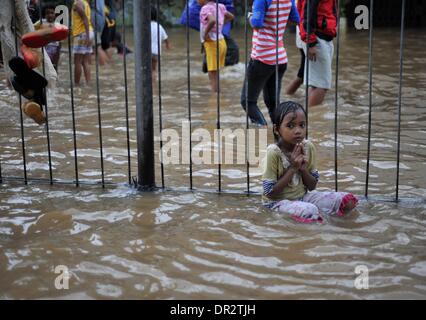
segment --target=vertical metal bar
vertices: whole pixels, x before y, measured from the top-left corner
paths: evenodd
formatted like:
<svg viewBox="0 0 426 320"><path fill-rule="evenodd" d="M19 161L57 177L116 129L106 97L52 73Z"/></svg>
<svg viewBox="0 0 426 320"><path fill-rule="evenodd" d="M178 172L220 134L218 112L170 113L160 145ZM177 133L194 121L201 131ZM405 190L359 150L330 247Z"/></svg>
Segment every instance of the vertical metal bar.
<svg viewBox="0 0 426 320"><path fill-rule="evenodd" d="M309 42L311 30L310 25L310 0L307 0L306 6L306 30L305 30L307 35L306 42L305 66L306 70L306 74L305 79L306 77L305 96L305 100L306 120L306 138L308 138L309 120L309 68L310 64L309 63L309 57L308 53L309 49Z"/></svg>
<svg viewBox="0 0 426 320"><path fill-rule="evenodd" d="M369 175L370 160L371 140L371 134L372 112L372 64L373 42L373 23L374 1L370 0L370 8L369 13L370 11L369 28L369 102L368 125L368 136L367 159L366 172L365 193L365 197L368 197Z"/></svg>
<svg viewBox="0 0 426 320"><path fill-rule="evenodd" d="M279 0L277 0L276 3L276 50L275 55L276 53L275 75L275 110L278 110L279 102L279 86L278 82L279 82L278 78L279 64L278 66L279 61L278 57L279 35L279 8L280 4Z"/></svg>
<svg viewBox="0 0 426 320"><path fill-rule="evenodd" d="M94 7L96 12L95 15L95 25L94 29L95 41L95 58L96 64L95 62L96 76L96 88L97 100L98 122L100 151L101 171L101 176L102 186L104 189L105 185L104 172L103 149L102 127L102 123L100 103L100 99L99 78L99 65L98 48L97 29L96 31L97 25L97 1L95 0L94 3Z"/></svg>
<svg viewBox="0 0 426 320"><path fill-rule="evenodd" d="M23 117L22 106L22 97L20 93L18 96L20 115L21 136L22 144L23 163L24 171L24 184L27 185L28 183L27 171L26 160L25 138L24 129ZM17 36L16 15L16 10L14 7L13 16L14 26L15 46L15 52L17 58L18 56L18 41Z"/></svg>
<svg viewBox="0 0 426 320"><path fill-rule="evenodd" d="M161 48L162 42L160 38L160 25L158 19L159 21L160 11L159 0L156 1L157 13L157 36L158 58L158 90L159 102L158 100L159 106L159 112L160 146L160 157L161 179L162 187L163 189L165 187L164 178L164 176L163 153L162 152L163 142L161 138L162 126L162 93L161 88L162 90L161 83Z"/></svg>
<svg viewBox="0 0 426 320"><path fill-rule="evenodd" d="M247 63L248 57L248 27L249 19L247 18L248 12L248 0L245 0L245 11L244 15L245 19L244 29L245 49L244 54L245 52L245 75L244 79L245 83L244 85L245 91L245 99L246 121L246 129L245 142L246 164L246 174L247 194L251 193L250 192L250 172L249 153L249 149L248 136L249 132L248 101L248 80L247 73L248 61Z"/></svg>
<svg viewBox="0 0 426 320"><path fill-rule="evenodd" d="M189 168L190 172L190 189L193 190L193 169L192 164L193 166L192 159L192 134L191 136L192 128L191 95L191 90L190 67L190 48L189 25L189 1L186 1L186 32L187 66L187 83L188 93L187 97L188 101L188 113L189 129L190 135L189 140L190 164Z"/></svg>
<svg viewBox="0 0 426 320"><path fill-rule="evenodd" d="M72 116L73 143L74 151L74 157L75 179L76 187L80 186L79 185L78 161L77 141L76 134L75 108L74 103L74 86L72 68L72 45L71 36L72 24L72 20L70 17L68 20L68 26L70 31L68 35L68 51L69 61L68 66L69 70L70 84L71 108ZM69 12L72 12L73 7L73 3L69 0Z"/></svg>
<svg viewBox="0 0 426 320"><path fill-rule="evenodd" d="M335 191L338 192L338 154L337 150L338 126L338 87L339 65L340 41L340 5L338 0L335 1L336 6L337 16L337 31L336 38L337 36L336 55L335 80L335 106L334 129L334 159L335 181Z"/></svg>
<svg viewBox="0 0 426 320"><path fill-rule="evenodd" d="M135 82L137 130L138 162L138 179L139 189L151 189L155 187L154 147L153 120L152 78L151 51L150 8L151 4L151 0L133 2L134 24L135 54Z"/></svg>
<svg viewBox="0 0 426 320"><path fill-rule="evenodd" d="M125 106L126 128L127 151L128 165L128 183L131 184L131 162L130 141L129 117L128 96L128 90L127 67L127 56L126 52L127 48L126 43L126 37L125 14L125 0L122 0L122 36L124 49L123 50L123 64L124 72L125 94Z"/></svg>
<svg viewBox="0 0 426 320"><path fill-rule="evenodd" d="M399 199L399 184L400 162L400 156L401 134L401 118L402 96L402 84L403 78L402 80L403 68L403 59L404 39L405 13L406 1L402 0L401 20L400 43L400 55L399 76L399 80L398 103L398 123L397 146L397 160L396 183L396 201L400 200Z"/></svg>
<svg viewBox="0 0 426 320"><path fill-rule="evenodd" d="M222 191L221 180L221 160L222 156L221 152L221 136L220 131L221 127L220 122L220 79L219 56L219 34L218 5L218 0L216 0L216 55L217 53L216 60L216 64L217 68L216 72L217 78L217 125L218 147L218 191L220 192Z"/></svg>
<svg viewBox="0 0 426 320"><path fill-rule="evenodd" d="M51 145L50 141L49 124L48 110L47 93L47 89L45 88L44 87L43 92L45 99L45 108L46 124L45 124L47 140L48 159L49 167L49 173L50 183L52 186L53 182L52 164L51 151ZM40 0L39 5L40 29L43 25L43 17L42 10L43 2L44 1ZM43 76L45 76L45 64L44 55L45 51L44 47L41 48L42 58L42 66Z"/></svg>

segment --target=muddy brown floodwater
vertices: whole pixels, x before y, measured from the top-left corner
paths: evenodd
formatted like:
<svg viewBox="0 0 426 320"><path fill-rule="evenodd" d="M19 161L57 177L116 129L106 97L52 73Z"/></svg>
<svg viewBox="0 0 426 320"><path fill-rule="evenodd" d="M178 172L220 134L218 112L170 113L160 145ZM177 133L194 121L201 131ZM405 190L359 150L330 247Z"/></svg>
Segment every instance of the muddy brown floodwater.
<svg viewBox="0 0 426 320"><path fill-rule="evenodd" d="M395 197L398 88L399 29L378 29L374 32L372 129L369 194L372 201L362 201L355 212L343 219L328 219L323 225L303 225L262 208L258 194L251 196L197 192L163 191L142 194L127 186L127 157L123 70L121 57L115 56L110 66L100 68L100 82L105 180L116 183L103 189L99 186L51 185L32 183L27 186L18 181L6 181L0 187L0 299L30 298L209 299L289 299L312 298L317 299L426 298L426 210L425 205L426 129L426 59L423 53L426 34L421 30L406 31L402 108L400 204L380 200ZM344 32L341 38L338 115L339 189L364 195L367 147L368 91L368 32ZM52 172L55 179L71 180L75 179L73 141L67 54L62 54L58 89L49 103L49 122L52 156ZM162 93L163 127L180 131L182 121L187 119L186 37L183 29L168 30L173 49L164 53L162 65ZM75 101L79 176L81 180L100 181L100 165L96 89L93 81L89 87L75 88ZM18 98L2 81L0 85L0 157L2 177L23 177ZM318 148L319 190L334 189L334 91L330 91L324 105L309 111L310 138ZM216 126L216 96L209 93L207 76L201 72L198 33L191 31L191 97L193 128L205 128L211 132ZM245 116L238 101L244 74L244 61L221 72L221 127L230 129L245 128ZM49 178L49 172L45 129L24 118L28 178ZM222 165L222 189L237 191L246 190L246 169L244 165ZM134 60L130 54L128 61L132 175L136 174L136 159L134 93ZM217 165L193 165L193 187L216 190L218 181ZM189 187L189 165L165 165L165 186ZM284 78L284 86L297 72L299 57L294 44L294 34L289 34L286 43L289 59L288 70ZM65 265L71 274L68 291L55 289L55 267ZM369 290L355 289L355 267L363 265L369 269ZM250 170L250 189L260 192L260 171L254 164ZM154 89L155 129L158 136L158 85ZM244 59L244 33L237 30L233 32ZM159 161L156 155L157 184L161 185ZM304 102L302 89L293 99Z"/></svg>

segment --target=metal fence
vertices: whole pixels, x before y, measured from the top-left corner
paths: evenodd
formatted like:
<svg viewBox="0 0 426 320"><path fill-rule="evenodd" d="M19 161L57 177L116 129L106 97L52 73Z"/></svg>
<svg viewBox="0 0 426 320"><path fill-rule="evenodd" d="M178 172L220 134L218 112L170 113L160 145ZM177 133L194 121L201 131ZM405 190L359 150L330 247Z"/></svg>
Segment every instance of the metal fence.
<svg viewBox="0 0 426 320"><path fill-rule="evenodd" d="M125 82L125 108L127 144L127 183L137 185L140 189L147 190L156 188L155 176L153 106L153 96L151 72L151 39L150 18L151 4L160 11L160 0L133 1L135 58L136 123L137 127L137 178L133 176L131 169L131 153L129 131L129 106L128 85L126 54L123 55L123 70ZM20 123L22 150L23 177L10 177L2 175L1 158L0 154L0 182L17 180L26 183L73 184L77 186L84 184L98 184L103 187L108 183L104 177L104 167L102 117L102 109L100 103L99 78L99 64L97 51L95 49L96 69L97 123L99 130L99 146L101 177L101 181L81 180L79 174L79 152L76 131L74 92L72 73L72 40L69 34L68 41L69 94L71 101L73 140L74 147L73 151L75 178L71 181L53 177L50 144L48 105L45 106L46 119L46 130L49 172L49 179L30 179L27 174L26 143L22 111L20 111ZM396 160L397 166L395 180L395 201L399 201L399 187L401 148L401 123L404 50L405 0L401 0L401 20L399 54L398 127ZM369 51L369 62L368 75L369 83L368 102L369 106L367 152L364 196L368 197L369 191L372 111L373 55L373 26L374 0L370 0ZM338 129L339 59L340 53L340 20L338 16L336 44L334 112L334 162L335 190L339 190L338 179L338 155L337 151ZM189 33L189 5L186 1L187 23L185 30L186 37L187 91L187 120L192 124L190 40ZM163 128L161 61L161 56L158 60L158 110L160 133ZM250 188L250 166L247 155L249 146L246 138L246 189L244 194L254 193ZM187 189L194 190L193 177L192 148L189 148L189 179ZM249 27L246 20L244 28L245 38L244 58L246 71L248 59L248 41ZM216 120L216 128L221 129L221 104L219 91L217 97ZM220 160L217 167L218 177L218 189L209 191L218 192L231 192L222 188L222 170ZM161 188L165 189L169 188L164 179L164 167L161 160L160 166ZM305 100L306 113L309 115L308 101L309 91L306 85ZM122 27L123 42L126 46L126 27L123 22ZM249 130L249 119L247 111L245 129ZM159 27L157 30L158 46L161 47ZM124 21L126 7L122 1L123 9L121 13ZM278 64L276 64L276 84L278 87ZM16 55L18 55L18 40L15 39ZM249 5L248 0L245 0L246 16ZM309 76L309 59L306 59L306 66ZM220 139L218 139L219 156L221 148ZM71 13L72 4L68 2L68 8ZM220 85L220 72L217 72L218 81ZM160 151L164 143L160 140ZM278 30L275 38L278 44ZM278 62L278 48L275 56ZM68 24L71 30L71 18ZM22 105L21 96L18 103ZM276 96L277 104L280 98ZM219 43L216 50L219 52ZM95 36L96 46L98 41ZM246 102L246 111L248 106Z"/></svg>

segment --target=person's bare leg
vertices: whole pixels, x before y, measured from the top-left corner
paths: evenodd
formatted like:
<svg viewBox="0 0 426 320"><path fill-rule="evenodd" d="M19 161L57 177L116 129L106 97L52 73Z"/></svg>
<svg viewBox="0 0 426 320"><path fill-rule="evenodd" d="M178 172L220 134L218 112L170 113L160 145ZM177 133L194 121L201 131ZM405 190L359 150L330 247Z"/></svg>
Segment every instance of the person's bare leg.
<svg viewBox="0 0 426 320"><path fill-rule="evenodd" d="M82 71L83 55L81 54L74 54L74 82L76 86L80 86L80 82Z"/></svg>
<svg viewBox="0 0 426 320"><path fill-rule="evenodd" d="M99 65L103 66L104 65L108 63L108 57L106 53L102 48L100 45L97 50L98 53L98 57Z"/></svg>
<svg viewBox="0 0 426 320"><path fill-rule="evenodd" d="M11 83L9 78L6 77L5 81L6 83L6 87L7 85L8 89L13 89L13 87Z"/></svg>
<svg viewBox="0 0 426 320"><path fill-rule="evenodd" d="M152 61L152 82L154 86L157 80L157 65L158 63L156 58L152 58L151 63Z"/></svg>
<svg viewBox="0 0 426 320"><path fill-rule="evenodd" d="M90 54L85 54L83 58L83 64L84 74L86 82L86 84L90 84L89 83L91 79L90 66Z"/></svg>
<svg viewBox="0 0 426 320"><path fill-rule="evenodd" d="M310 87L309 90L309 107L314 106L322 104L325 98L325 96L328 90L326 89L318 88L314 87Z"/></svg>
<svg viewBox="0 0 426 320"><path fill-rule="evenodd" d="M108 58L110 61L113 57L113 47L111 47L107 49L106 52Z"/></svg>
<svg viewBox="0 0 426 320"><path fill-rule="evenodd" d="M218 92L218 86L217 75L217 71L209 71L208 74L210 81L211 91L214 92Z"/></svg>
<svg viewBox="0 0 426 320"><path fill-rule="evenodd" d="M294 78L286 88L285 90L286 94L291 95L293 95L301 85L303 83L303 79L296 76L296 78Z"/></svg>

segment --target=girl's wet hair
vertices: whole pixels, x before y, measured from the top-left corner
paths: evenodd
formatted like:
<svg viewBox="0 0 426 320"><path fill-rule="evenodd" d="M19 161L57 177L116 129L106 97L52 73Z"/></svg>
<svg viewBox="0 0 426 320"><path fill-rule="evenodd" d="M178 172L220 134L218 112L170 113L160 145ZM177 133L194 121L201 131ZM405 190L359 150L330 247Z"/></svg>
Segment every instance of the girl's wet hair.
<svg viewBox="0 0 426 320"><path fill-rule="evenodd" d="M282 102L275 111L274 114L274 124L278 127L280 126L283 120L287 114L296 112L298 110L302 110L306 118L306 112L303 107L299 103L291 101L285 101L287 102Z"/></svg>
<svg viewBox="0 0 426 320"><path fill-rule="evenodd" d="M278 141L280 137L279 136L276 132L281 125L282 122L286 115L290 113L294 113L298 110L302 110L306 118L306 112L304 108L298 103L291 101L285 101L287 102L282 102L275 111L273 117L273 123L275 127L273 131L275 141Z"/></svg>

